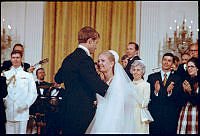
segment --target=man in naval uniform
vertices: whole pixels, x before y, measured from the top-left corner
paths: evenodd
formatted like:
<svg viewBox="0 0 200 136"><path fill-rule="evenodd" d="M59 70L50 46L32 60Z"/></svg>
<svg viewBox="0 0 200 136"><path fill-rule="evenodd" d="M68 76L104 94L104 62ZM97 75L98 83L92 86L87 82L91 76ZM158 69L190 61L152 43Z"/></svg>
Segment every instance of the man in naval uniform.
<svg viewBox="0 0 200 136"><path fill-rule="evenodd" d="M16 50L11 53L11 58L12 66L10 70L3 73L6 78L7 88L8 94L5 98L5 104L4 102L6 113L7 122L6 125L6 134L25 134L26 132L27 122L29 118L29 107L33 104L36 99L37 95L36 85L32 74L24 71L21 65L22 61L22 52Z"/></svg>

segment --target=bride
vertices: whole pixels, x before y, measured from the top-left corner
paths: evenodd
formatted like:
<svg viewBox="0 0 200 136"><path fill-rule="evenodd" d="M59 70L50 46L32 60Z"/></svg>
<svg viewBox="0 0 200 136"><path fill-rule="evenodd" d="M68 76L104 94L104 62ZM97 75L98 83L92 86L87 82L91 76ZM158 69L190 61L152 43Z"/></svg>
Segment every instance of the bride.
<svg viewBox="0 0 200 136"><path fill-rule="evenodd" d="M136 100L140 97L136 94L135 87L134 87L132 82L127 75L123 68L118 62L119 58L118 54L114 51L112 50L108 50L110 51L105 51L100 54L98 58L98 63L100 72L102 72L104 76L104 80L109 86L109 87L105 96L103 97L97 94L97 101L98 101L96 113L86 132L86 134L107 134L111 133L114 134L135 133L134 126L134 116L133 118L134 110L134 103L138 101Z"/></svg>

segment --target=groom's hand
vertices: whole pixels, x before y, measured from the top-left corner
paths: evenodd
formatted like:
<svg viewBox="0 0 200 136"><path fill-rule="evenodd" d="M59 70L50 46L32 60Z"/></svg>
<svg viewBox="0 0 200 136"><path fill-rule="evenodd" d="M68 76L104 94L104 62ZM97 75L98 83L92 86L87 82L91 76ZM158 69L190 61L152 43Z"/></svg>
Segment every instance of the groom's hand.
<svg viewBox="0 0 200 136"><path fill-rule="evenodd" d="M95 105L97 105L97 100L92 103Z"/></svg>

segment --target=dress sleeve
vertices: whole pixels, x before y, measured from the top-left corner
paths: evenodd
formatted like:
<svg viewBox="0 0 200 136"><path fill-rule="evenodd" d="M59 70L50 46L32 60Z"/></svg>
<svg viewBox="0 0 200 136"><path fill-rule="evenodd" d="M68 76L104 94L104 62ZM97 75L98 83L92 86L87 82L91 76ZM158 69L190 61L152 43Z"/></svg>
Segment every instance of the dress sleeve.
<svg viewBox="0 0 200 136"><path fill-rule="evenodd" d="M150 84L145 82L145 86L143 91L143 95L144 97L143 96L142 108L143 108L147 107L150 100Z"/></svg>

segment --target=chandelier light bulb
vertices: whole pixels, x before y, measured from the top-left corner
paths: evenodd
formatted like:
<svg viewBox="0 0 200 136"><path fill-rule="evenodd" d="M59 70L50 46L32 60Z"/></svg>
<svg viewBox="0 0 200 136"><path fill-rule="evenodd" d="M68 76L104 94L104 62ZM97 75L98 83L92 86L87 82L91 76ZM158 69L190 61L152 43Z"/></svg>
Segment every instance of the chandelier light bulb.
<svg viewBox="0 0 200 136"><path fill-rule="evenodd" d="M199 31L199 29L196 30Z"/></svg>
<svg viewBox="0 0 200 136"><path fill-rule="evenodd" d="M189 26L189 29L191 29L191 26Z"/></svg>
<svg viewBox="0 0 200 136"><path fill-rule="evenodd" d="M5 19L3 17L2 21L5 22Z"/></svg>
<svg viewBox="0 0 200 136"><path fill-rule="evenodd" d="M11 25L8 25L8 29L12 29Z"/></svg>
<svg viewBox="0 0 200 136"><path fill-rule="evenodd" d="M188 20L184 19L184 23L185 22Z"/></svg>
<svg viewBox="0 0 200 136"><path fill-rule="evenodd" d="M169 29L171 30L172 28L170 25Z"/></svg>
<svg viewBox="0 0 200 136"><path fill-rule="evenodd" d="M179 29L179 26L177 26L177 29Z"/></svg>
<svg viewBox="0 0 200 136"><path fill-rule="evenodd" d="M193 22L193 20L191 20L191 25Z"/></svg>
<svg viewBox="0 0 200 136"><path fill-rule="evenodd" d="M173 21L176 23L176 20Z"/></svg>

